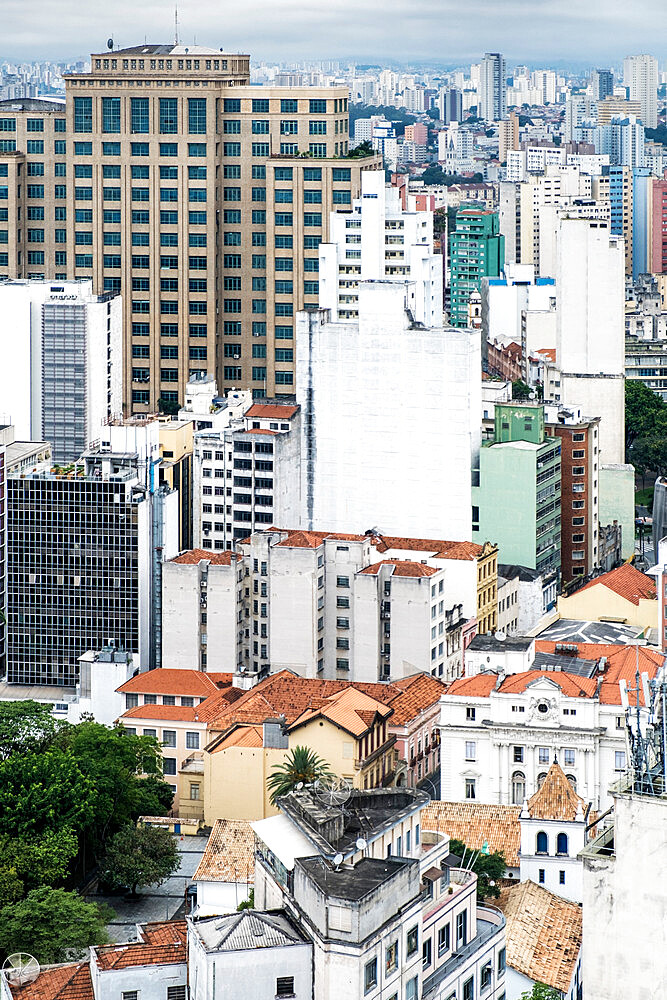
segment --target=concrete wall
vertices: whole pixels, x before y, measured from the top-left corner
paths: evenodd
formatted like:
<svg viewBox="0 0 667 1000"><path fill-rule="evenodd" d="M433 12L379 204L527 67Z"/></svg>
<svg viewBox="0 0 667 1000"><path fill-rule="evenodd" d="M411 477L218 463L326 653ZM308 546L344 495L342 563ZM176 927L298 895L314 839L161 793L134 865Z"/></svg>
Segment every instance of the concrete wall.
<svg viewBox="0 0 667 1000"><path fill-rule="evenodd" d="M283 761L287 754L287 749L250 748L246 747L230 747L216 752L204 752L204 818L207 825L213 825L217 818L255 820L277 814L279 810L270 803L266 782L274 767Z"/></svg>
<svg viewBox="0 0 667 1000"><path fill-rule="evenodd" d="M597 585L575 593L570 597L558 597L558 612L562 618L596 621L607 619L617 619L642 628L658 628L658 600L640 600L638 605L611 590L601 580Z"/></svg>

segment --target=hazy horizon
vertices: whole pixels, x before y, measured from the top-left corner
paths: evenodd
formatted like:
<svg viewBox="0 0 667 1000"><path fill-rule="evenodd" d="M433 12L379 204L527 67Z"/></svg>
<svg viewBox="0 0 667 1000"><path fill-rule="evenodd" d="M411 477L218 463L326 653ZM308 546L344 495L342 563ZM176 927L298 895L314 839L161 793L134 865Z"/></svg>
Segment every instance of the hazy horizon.
<svg viewBox="0 0 667 1000"><path fill-rule="evenodd" d="M547 0L540 8L527 0L514 0L503 6L484 0L471 0L463 9L446 0L414 0L408 5L392 0L338 0L325 8L298 0L284 0L279 4L256 0L248 18L244 8L224 12L209 0L179 0L178 10L180 42L222 47L227 51L249 53L253 61L348 60L367 63L433 63L452 68L478 61L485 51L502 51L509 63L526 62L576 70L595 65L620 67L624 55L648 51L657 57L662 68L665 61L662 50L667 48L667 25L656 0L641 0L633 5L595 0L578 8L558 0ZM92 0L84 8L78 0L5 0L0 58L18 61L51 60L61 62L88 58L91 52L101 52L112 35L118 48L148 42L166 43L174 39L174 0L147 3L141 7L119 0L112 6Z"/></svg>

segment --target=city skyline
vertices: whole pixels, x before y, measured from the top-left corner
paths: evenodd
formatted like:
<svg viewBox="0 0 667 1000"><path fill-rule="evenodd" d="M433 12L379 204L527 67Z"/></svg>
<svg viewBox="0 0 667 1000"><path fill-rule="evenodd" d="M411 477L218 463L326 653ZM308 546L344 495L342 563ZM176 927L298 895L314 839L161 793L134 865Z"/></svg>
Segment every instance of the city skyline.
<svg viewBox="0 0 667 1000"><path fill-rule="evenodd" d="M479 60L485 51L502 51L508 61L539 61L552 65L620 64L627 51L648 52L660 58L660 50L667 47L667 29L662 24L657 3L647 0L630 8L620 4L593 3L575 11L571 5L555 2L538 13L522 0L503 7L501 14L485 0L476 0L463 11L428 0L419 0L406 8L394 2L380 8L376 0L342 0L328 8L315 7L296 0L277 6L261 0L255 5L253 19L220 18L218 8L206 0L198 5L182 0L178 6L179 39L184 44L203 44L251 54L254 60L349 59L360 61L438 62L449 67ZM138 8L120 0L111 12L97 1L89 5L87 21L82 26L79 4L72 0L55 5L51 0L36 0L28 6L16 0L9 0L4 9L2 59L69 61L87 57L91 51L100 51L111 36L118 46L138 44L144 36L148 42L168 42L174 39L174 3L168 0ZM645 24L650 21L652 28L648 37Z"/></svg>

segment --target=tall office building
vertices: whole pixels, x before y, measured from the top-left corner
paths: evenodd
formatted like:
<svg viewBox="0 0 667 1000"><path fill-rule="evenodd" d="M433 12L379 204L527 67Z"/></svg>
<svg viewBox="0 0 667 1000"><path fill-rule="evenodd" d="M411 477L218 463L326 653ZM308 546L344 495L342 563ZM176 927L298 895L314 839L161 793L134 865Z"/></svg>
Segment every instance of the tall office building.
<svg viewBox="0 0 667 1000"><path fill-rule="evenodd" d="M318 306L317 247L327 237L330 211L349 206L359 191L361 170L380 165L377 157L348 158L348 91L346 87L293 89L249 86L249 57L198 46L146 45L91 55L91 71L66 77L66 104L28 100L0 103L0 214L7 223L7 243L0 256L0 277L92 278L94 292L123 292L125 342L124 397L126 412L156 410L160 399L171 405L182 401L190 374L217 372L220 388L244 385L260 396L294 392L293 317L299 309Z"/></svg>
<svg viewBox="0 0 667 1000"><path fill-rule="evenodd" d="M126 456L101 448L88 454L79 469L72 472L44 470L9 475L7 483L8 558L8 607L7 680L16 684L74 686L79 676L79 659L85 651L113 644L138 656L141 667L160 666L160 579L157 564L162 557L171 558L178 550L178 513L176 492L165 489L149 492Z"/></svg>
<svg viewBox="0 0 667 1000"><path fill-rule="evenodd" d="M6 610L7 588L7 487L6 442L9 436L5 433L8 428L2 427L0 431L0 677L4 676L6 669Z"/></svg>
<svg viewBox="0 0 667 1000"><path fill-rule="evenodd" d="M608 69L596 69L591 72L590 83L590 89L592 100L603 100L607 97L613 95L614 87L614 80L613 71Z"/></svg>
<svg viewBox="0 0 667 1000"><path fill-rule="evenodd" d="M438 97L438 110L440 119L446 124L462 121L462 92L457 89L452 88L440 90Z"/></svg>
<svg viewBox="0 0 667 1000"><path fill-rule="evenodd" d="M0 353L4 362L0 370L0 396L3 412L14 426L19 439L50 441L56 462L75 461L94 438L98 438L101 421L122 411L122 307L120 297L109 293L99 296L93 295L91 281L55 282L36 280L7 281L0 285Z"/></svg>
<svg viewBox="0 0 667 1000"><path fill-rule="evenodd" d="M478 116L488 122L496 122L505 118L507 113L507 104L506 67L504 57L499 53L486 53L480 65L480 79Z"/></svg>
<svg viewBox="0 0 667 1000"><path fill-rule="evenodd" d="M482 277L499 277L504 265L504 236L500 233L498 212L470 208L458 210L456 217L456 230L450 235L450 298L451 304L450 319L453 327L464 327L468 326L468 304L471 292L480 290Z"/></svg>
<svg viewBox="0 0 667 1000"><path fill-rule="evenodd" d="M655 57L644 54L643 55L629 56L624 59L624 71L623 82L628 91L628 99L640 101L642 122L646 128L656 129L658 120L657 99L658 77L658 63Z"/></svg>

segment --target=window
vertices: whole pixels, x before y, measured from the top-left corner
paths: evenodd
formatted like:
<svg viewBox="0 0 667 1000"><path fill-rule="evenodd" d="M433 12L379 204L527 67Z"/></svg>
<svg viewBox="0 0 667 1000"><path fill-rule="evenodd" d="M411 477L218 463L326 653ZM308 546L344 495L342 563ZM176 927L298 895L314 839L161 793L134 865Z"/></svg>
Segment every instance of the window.
<svg viewBox="0 0 667 1000"><path fill-rule="evenodd" d="M200 796L200 783L190 783L190 800L199 800Z"/></svg>
<svg viewBox="0 0 667 1000"><path fill-rule="evenodd" d="M545 831L541 831L537 833L536 842L536 854L548 854L548 837Z"/></svg>
<svg viewBox="0 0 667 1000"><path fill-rule="evenodd" d="M398 968L398 940L394 940L385 950L385 975L389 975Z"/></svg>
<svg viewBox="0 0 667 1000"><path fill-rule="evenodd" d="M564 762L566 766L575 766L575 749L564 749Z"/></svg>
<svg viewBox="0 0 667 1000"><path fill-rule="evenodd" d="M615 771L620 772L625 771L626 767L626 755L624 751L615 751Z"/></svg>
<svg viewBox="0 0 667 1000"><path fill-rule="evenodd" d="M566 777L572 788L576 793L577 783L576 776L572 774L566 774Z"/></svg>
<svg viewBox="0 0 667 1000"><path fill-rule="evenodd" d="M476 783L474 778L465 778L465 798L468 800L476 800Z"/></svg>
<svg viewBox="0 0 667 1000"><path fill-rule="evenodd" d="M422 965L424 969L428 968L431 964L432 960L432 938L429 936L423 940L422 947Z"/></svg>
<svg viewBox="0 0 667 1000"><path fill-rule="evenodd" d="M133 708L138 706L138 694L125 694L125 704L126 710Z"/></svg>
<svg viewBox="0 0 667 1000"><path fill-rule="evenodd" d="M327 103L325 99L311 99L309 102L309 108L310 114L326 114L327 108Z"/></svg>
<svg viewBox="0 0 667 1000"><path fill-rule="evenodd" d="M568 848L568 835L562 832L557 835L557 854L566 856L569 853Z"/></svg>
<svg viewBox="0 0 667 1000"><path fill-rule="evenodd" d="M545 882L545 869L541 868L538 871L538 883L540 884L544 884Z"/></svg>
<svg viewBox="0 0 667 1000"><path fill-rule="evenodd" d="M184 985L180 985L174 986L167 987L167 1000L186 1000L186 993L187 987Z"/></svg>
<svg viewBox="0 0 667 1000"><path fill-rule="evenodd" d="M475 707L466 707L466 721L475 721L476 711Z"/></svg>
<svg viewBox="0 0 667 1000"><path fill-rule="evenodd" d="M463 910L456 915L456 945L457 949L461 946L467 944L467 911Z"/></svg>
<svg viewBox="0 0 667 1000"><path fill-rule="evenodd" d="M448 922L438 930L438 956L441 956L450 950L450 925Z"/></svg>
<svg viewBox="0 0 667 1000"><path fill-rule="evenodd" d="M524 759L524 748L519 746L513 746L513 761L516 763L523 763Z"/></svg>
<svg viewBox="0 0 667 1000"><path fill-rule="evenodd" d="M177 98L159 98L159 131L163 134L176 134L178 130L178 102Z"/></svg>
<svg viewBox="0 0 667 1000"><path fill-rule="evenodd" d="M188 110L189 134L206 134L206 98L188 98Z"/></svg>
<svg viewBox="0 0 667 1000"><path fill-rule="evenodd" d="M278 977L276 981L276 997L290 997L295 995L294 981L294 977Z"/></svg>
<svg viewBox="0 0 667 1000"><path fill-rule="evenodd" d="M480 990L483 991L491 986L492 980L492 964L490 961L482 967L480 974Z"/></svg>
<svg viewBox="0 0 667 1000"><path fill-rule="evenodd" d="M377 958L374 958L366 964L364 970L364 992L367 994L377 986Z"/></svg>
<svg viewBox="0 0 667 1000"><path fill-rule="evenodd" d="M512 803L516 805L520 805L523 803L525 796L525 775L520 771L515 771L512 775L511 783Z"/></svg>
<svg viewBox="0 0 667 1000"><path fill-rule="evenodd" d="M465 746L465 757L466 761L476 761L476 743L473 741L466 741Z"/></svg>
<svg viewBox="0 0 667 1000"><path fill-rule="evenodd" d="M149 98L131 97L131 133L149 133Z"/></svg>
<svg viewBox="0 0 667 1000"><path fill-rule="evenodd" d="M163 757L163 773L166 775L176 775L176 758L171 758Z"/></svg>
<svg viewBox="0 0 667 1000"><path fill-rule="evenodd" d="M497 973L498 977L503 976L506 970L506 948L503 947L498 953L497 962Z"/></svg>
<svg viewBox="0 0 667 1000"><path fill-rule="evenodd" d="M74 97L74 131L77 133L92 133L92 97Z"/></svg>
<svg viewBox="0 0 667 1000"><path fill-rule="evenodd" d="M102 97L102 132L107 133L120 133L120 97Z"/></svg>
<svg viewBox="0 0 667 1000"><path fill-rule="evenodd" d="M406 1000L417 1000L418 994L418 977L414 976L411 980L409 980L406 985L405 996Z"/></svg>
<svg viewBox="0 0 667 1000"><path fill-rule="evenodd" d="M419 935L418 924L409 930L407 934L406 945L406 956L409 957L416 953L418 949L418 943Z"/></svg>
<svg viewBox="0 0 667 1000"><path fill-rule="evenodd" d="M122 1000L138 1000L138 992L136 989L131 991L122 991Z"/></svg>
<svg viewBox="0 0 667 1000"><path fill-rule="evenodd" d="M342 588L349 588L349 578L346 576L337 576L337 587Z"/></svg>

